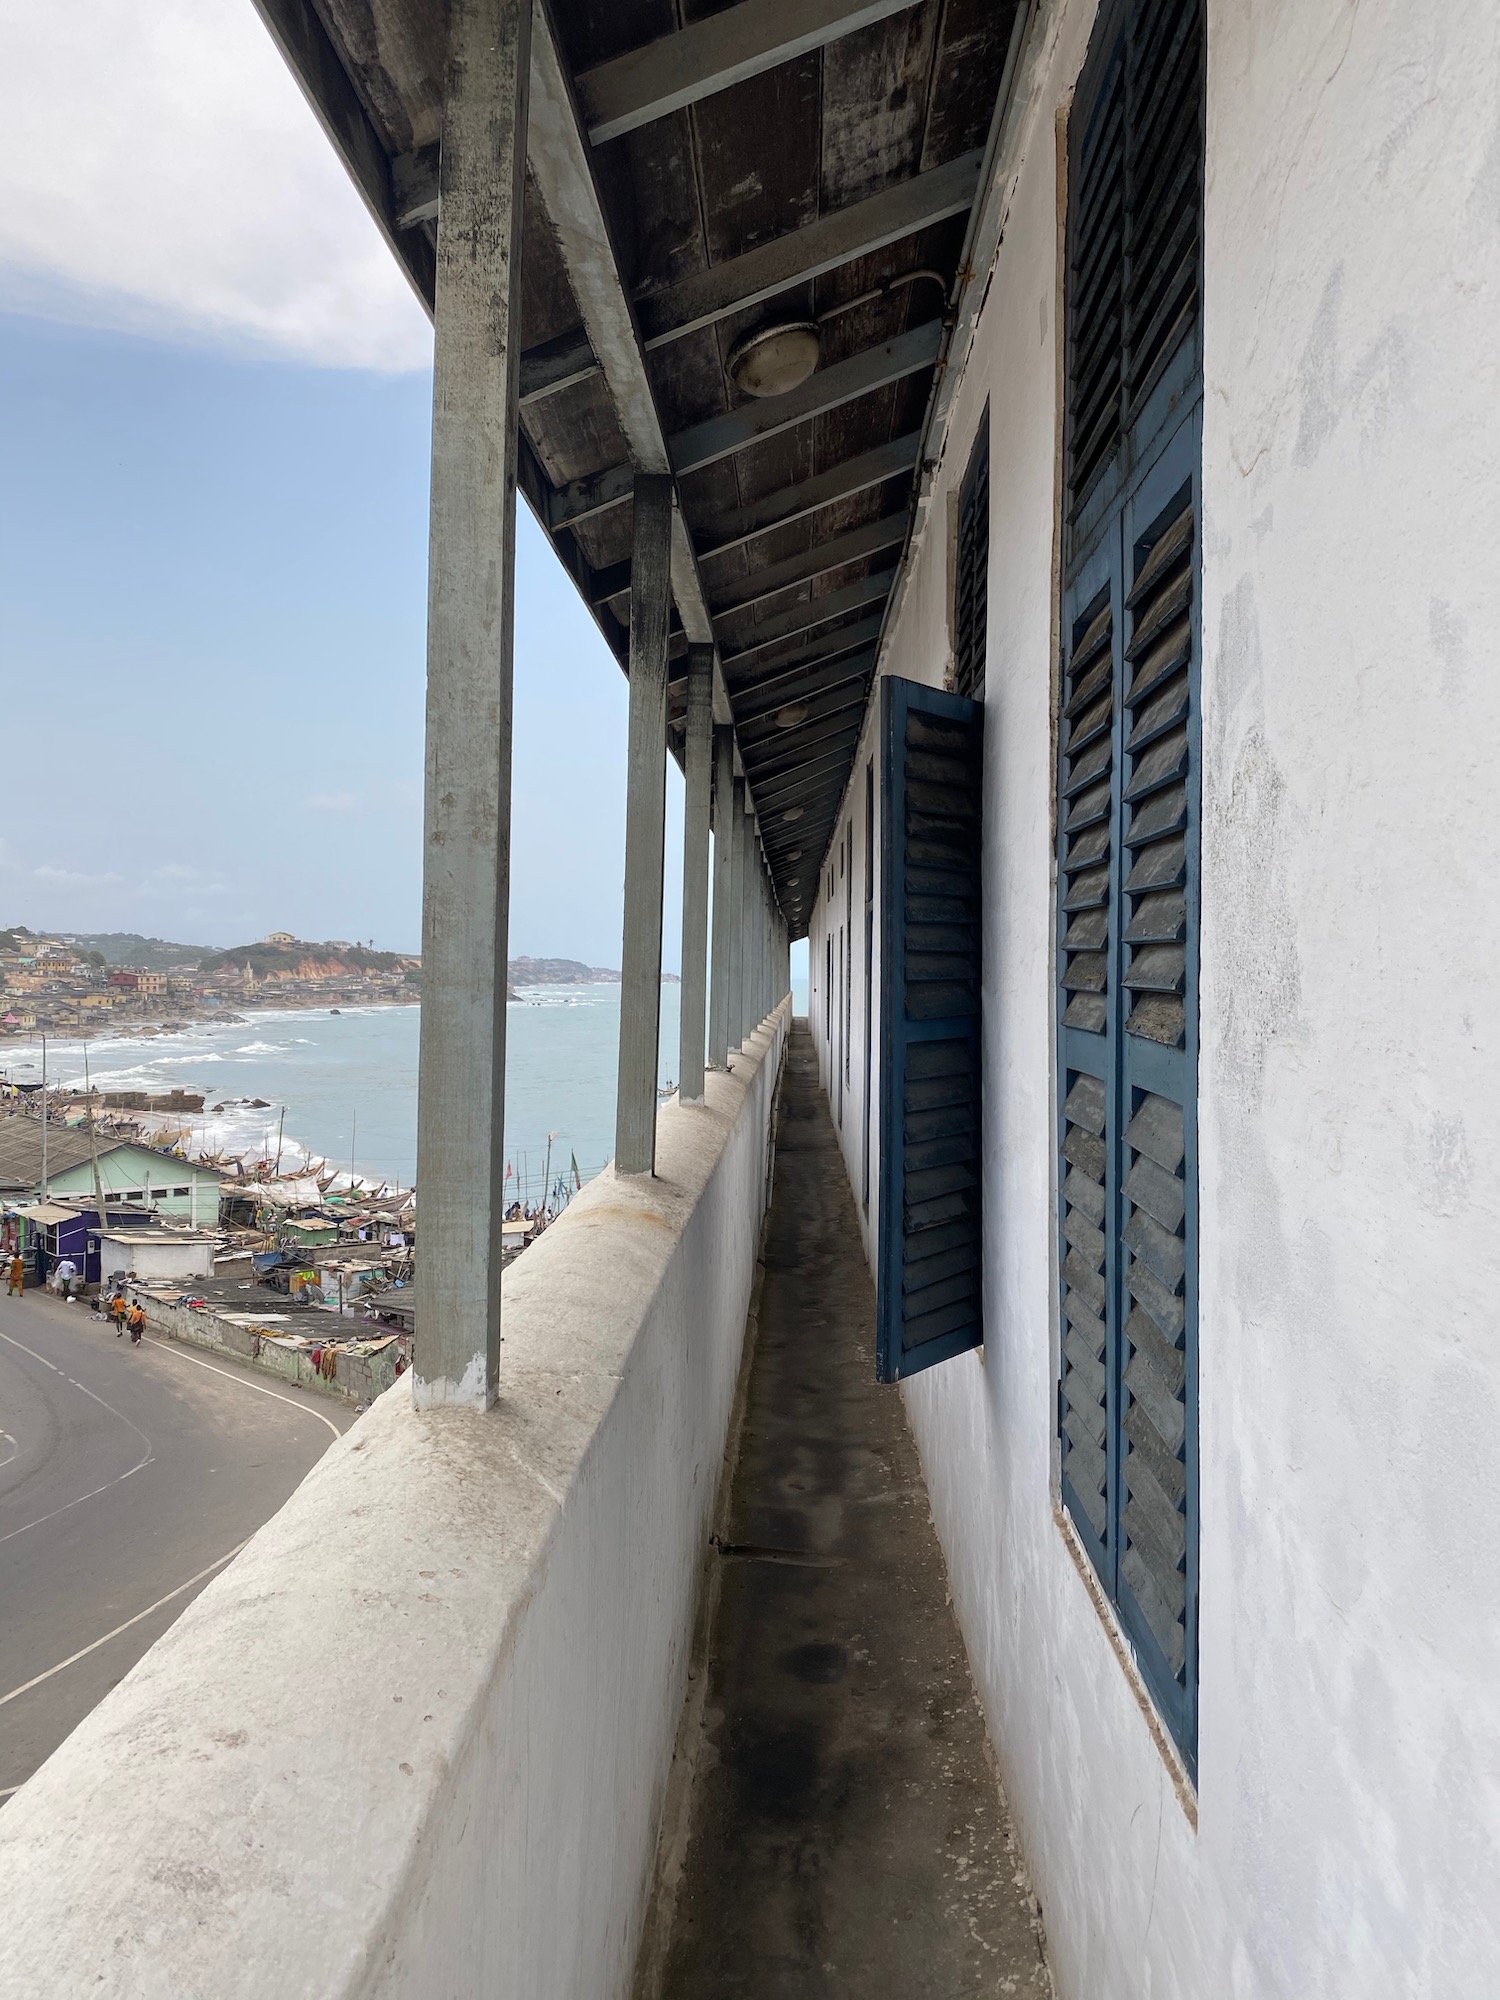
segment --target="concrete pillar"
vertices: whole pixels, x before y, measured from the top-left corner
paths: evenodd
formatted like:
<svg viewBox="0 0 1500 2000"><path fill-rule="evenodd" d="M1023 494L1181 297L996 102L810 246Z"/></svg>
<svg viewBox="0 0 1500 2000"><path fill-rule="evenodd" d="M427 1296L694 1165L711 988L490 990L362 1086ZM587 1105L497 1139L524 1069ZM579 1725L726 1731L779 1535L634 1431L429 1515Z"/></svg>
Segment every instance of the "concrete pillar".
<svg viewBox="0 0 1500 2000"><path fill-rule="evenodd" d="M664 848L668 622L670 601L671 483L666 475L638 474L635 481L631 597L624 917L615 1166L618 1173L653 1172L657 1100Z"/></svg>
<svg viewBox="0 0 1500 2000"><path fill-rule="evenodd" d="M746 846L745 785L742 777L736 776L732 782L730 798L730 873L727 924L729 935L729 973L726 1018L727 1055L731 1057L740 1046L743 1034L743 982L745 955L744 894Z"/></svg>
<svg viewBox="0 0 1500 2000"><path fill-rule="evenodd" d="M733 729L726 724L714 728L713 933L707 1059L710 1068L725 1069L729 1046L730 958L733 844Z"/></svg>
<svg viewBox="0 0 1500 2000"><path fill-rule="evenodd" d="M514 604L514 559L522 220L530 66L531 0L452 0L443 114L436 279L424 811L423 998L420 1029L418 1147L422 1245L417 1271L414 1397L418 1407L488 1408L495 1399L499 1346Z"/></svg>
<svg viewBox="0 0 1500 2000"><path fill-rule="evenodd" d="M743 963L743 971L740 987L740 1011L738 1023L738 1041L742 1046L755 1022L755 955L754 936L759 854L754 808L747 787L743 802L742 837L744 852L740 897Z"/></svg>
<svg viewBox="0 0 1500 2000"><path fill-rule="evenodd" d="M680 1009L679 1096L684 1104L704 1101L705 1028L708 976L708 906L711 769L713 749L712 696L713 650L709 645L690 646L688 659Z"/></svg>

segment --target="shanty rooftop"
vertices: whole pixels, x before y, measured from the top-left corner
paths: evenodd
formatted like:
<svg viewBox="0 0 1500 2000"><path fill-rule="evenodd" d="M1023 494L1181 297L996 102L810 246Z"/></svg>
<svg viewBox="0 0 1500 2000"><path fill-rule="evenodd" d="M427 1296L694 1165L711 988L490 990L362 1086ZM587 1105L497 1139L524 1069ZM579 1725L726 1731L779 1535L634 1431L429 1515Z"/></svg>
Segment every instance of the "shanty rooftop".
<svg viewBox="0 0 1500 2000"><path fill-rule="evenodd" d="M1009 103L1020 0L752 0L717 8L683 0L561 0L534 13L522 264L519 483L623 666L627 659L635 474L670 473L675 484L670 745L682 755L688 641L716 646L715 716L734 727L776 892L793 935L801 935L853 749L902 552L922 518L922 476L941 439L948 367L977 303L958 296L998 223L972 209ZM448 6L429 0L257 0L422 299L432 308Z"/></svg>

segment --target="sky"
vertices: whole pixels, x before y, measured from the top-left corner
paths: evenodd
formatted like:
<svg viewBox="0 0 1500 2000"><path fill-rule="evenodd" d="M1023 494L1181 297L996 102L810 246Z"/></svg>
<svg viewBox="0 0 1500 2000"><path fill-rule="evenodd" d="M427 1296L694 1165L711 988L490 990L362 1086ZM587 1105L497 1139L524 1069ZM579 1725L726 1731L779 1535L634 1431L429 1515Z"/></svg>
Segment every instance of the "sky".
<svg viewBox="0 0 1500 2000"><path fill-rule="evenodd" d="M247 0L0 0L0 72L7 76L8 201L0 206L0 700L7 747L0 796L0 923L80 931L132 930L193 943L229 945L275 930L418 947L431 337L427 321ZM626 681L523 504L518 535L510 952L620 965ZM681 778L669 764L664 965L678 969Z"/></svg>

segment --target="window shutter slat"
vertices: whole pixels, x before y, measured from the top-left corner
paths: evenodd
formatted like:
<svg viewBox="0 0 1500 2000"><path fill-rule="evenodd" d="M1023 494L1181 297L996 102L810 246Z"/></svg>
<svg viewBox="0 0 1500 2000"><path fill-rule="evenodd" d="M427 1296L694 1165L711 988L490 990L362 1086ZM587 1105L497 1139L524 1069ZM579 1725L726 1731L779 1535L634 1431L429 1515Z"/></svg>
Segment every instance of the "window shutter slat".
<svg viewBox="0 0 1500 2000"><path fill-rule="evenodd" d="M1203 161L1203 0L1104 0L1072 112L1066 268L1063 654L1058 736L1059 1436L1063 1500L1134 1645L1145 1680L1191 1766L1196 1758L1197 1449L1196 1194L1199 442L1201 434L1199 294Z"/></svg>
<svg viewBox="0 0 1500 2000"><path fill-rule="evenodd" d="M987 589L989 550L989 425L987 412L982 418L960 492L955 590L954 642L955 646L954 684L957 694L982 701L984 691L987 624Z"/></svg>
<svg viewBox="0 0 1500 2000"><path fill-rule="evenodd" d="M980 877L982 706L975 700L889 676L881 684L882 757L880 886L883 1019L880 1065L880 1205L877 1256L877 1380L895 1382L982 1342L982 1157L980 1043L981 975Z"/></svg>

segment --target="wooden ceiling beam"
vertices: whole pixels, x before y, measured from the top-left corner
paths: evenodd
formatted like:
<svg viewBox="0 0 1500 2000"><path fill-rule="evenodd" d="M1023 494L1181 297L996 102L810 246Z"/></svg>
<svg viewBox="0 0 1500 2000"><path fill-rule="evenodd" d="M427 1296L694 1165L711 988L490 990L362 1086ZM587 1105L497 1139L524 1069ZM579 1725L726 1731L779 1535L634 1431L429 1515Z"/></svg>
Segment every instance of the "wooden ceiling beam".
<svg viewBox="0 0 1500 2000"><path fill-rule="evenodd" d="M750 575L738 577L710 596L710 607L713 617L747 609L787 589L904 543L909 518L905 508L864 524L777 563L754 569Z"/></svg>
<svg viewBox="0 0 1500 2000"><path fill-rule="evenodd" d="M815 512L912 471L918 462L920 438L913 432L837 464L791 486L784 487L703 524L698 539L700 561L706 562L742 547L748 541L805 518Z"/></svg>
<svg viewBox="0 0 1500 2000"><path fill-rule="evenodd" d="M775 674L789 674L795 666L814 666L818 660L830 660L842 652L854 652L855 646L872 646L878 640L884 612L876 612L875 618L860 618L847 626L838 626L837 632L824 632L823 638L813 638L801 646L793 646L778 660L765 660L760 673L740 682L740 687L753 686ZM730 701L738 690L730 685Z"/></svg>
<svg viewBox="0 0 1500 2000"><path fill-rule="evenodd" d="M401 227L388 152L311 0L255 0L257 11L368 208L430 316L433 307L436 267L435 249L425 232Z"/></svg>
<svg viewBox="0 0 1500 2000"><path fill-rule="evenodd" d="M721 655L727 677L759 654L788 639L798 637L873 603L884 603L894 580L895 570L889 569L873 573L837 591L806 599L747 631L745 644L732 648L721 645Z"/></svg>
<svg viewBox="0 0 1500 2000"><path fill-rule="evenodd" d="M840 796L846 784L851 759L858 735L858 727L852 724L826 744L812 747L806 755L784 760L781 770L748 775L760 811L769 823L795 824L805 836L809 830L805 820L830 787ZM801 806L801 815L796 822L785 822L785 814Z"/></svg>
<svg viewBox="0 0 1500 2000"><path fill-rule="evenodd" d="M756 751L784 742L792 749L799 750L813 742L839 733L856 722L864 704L864 683L840 685L808 703L808 714L802 721L786 729L775 720L776 711L736 728L748 776L755 776Z"/></svg>
<svg viewBox="0 0 1500 2000"><path fill-rule="evenodd" d="M670 440L672 469L680 476L707 466L885 386L934 366L944 337L942 321L933 320L815 372L798 387L779 396L750 399L726 413L689 428Z"/></svg>
<svg viewBox="0 0 1500 2000"><path fill-rule="evenodd" d="M813 663L768 683L752 685L731 698L737 722L748 725L795 703L850 681L867 677L874 660L874 646L866 646L856 652Z"/></svg>
<svg viewBox="0 0 1500 2000"><path fill-rule="evenodd" d="M656 349L732 314L761 303L792 286L806 282L969 209L975 197L982 154L977 149L943 165L915 175L776 238L651 293L637 295L637 308L647 350Z"/></svg>
<svg viewBox="0 0 1500 2000"><path fill-rule="evenodd" d="M737 4L586 71L575 80L591 143L596 146L911 7L915 0L740 0Z"/></svg>

